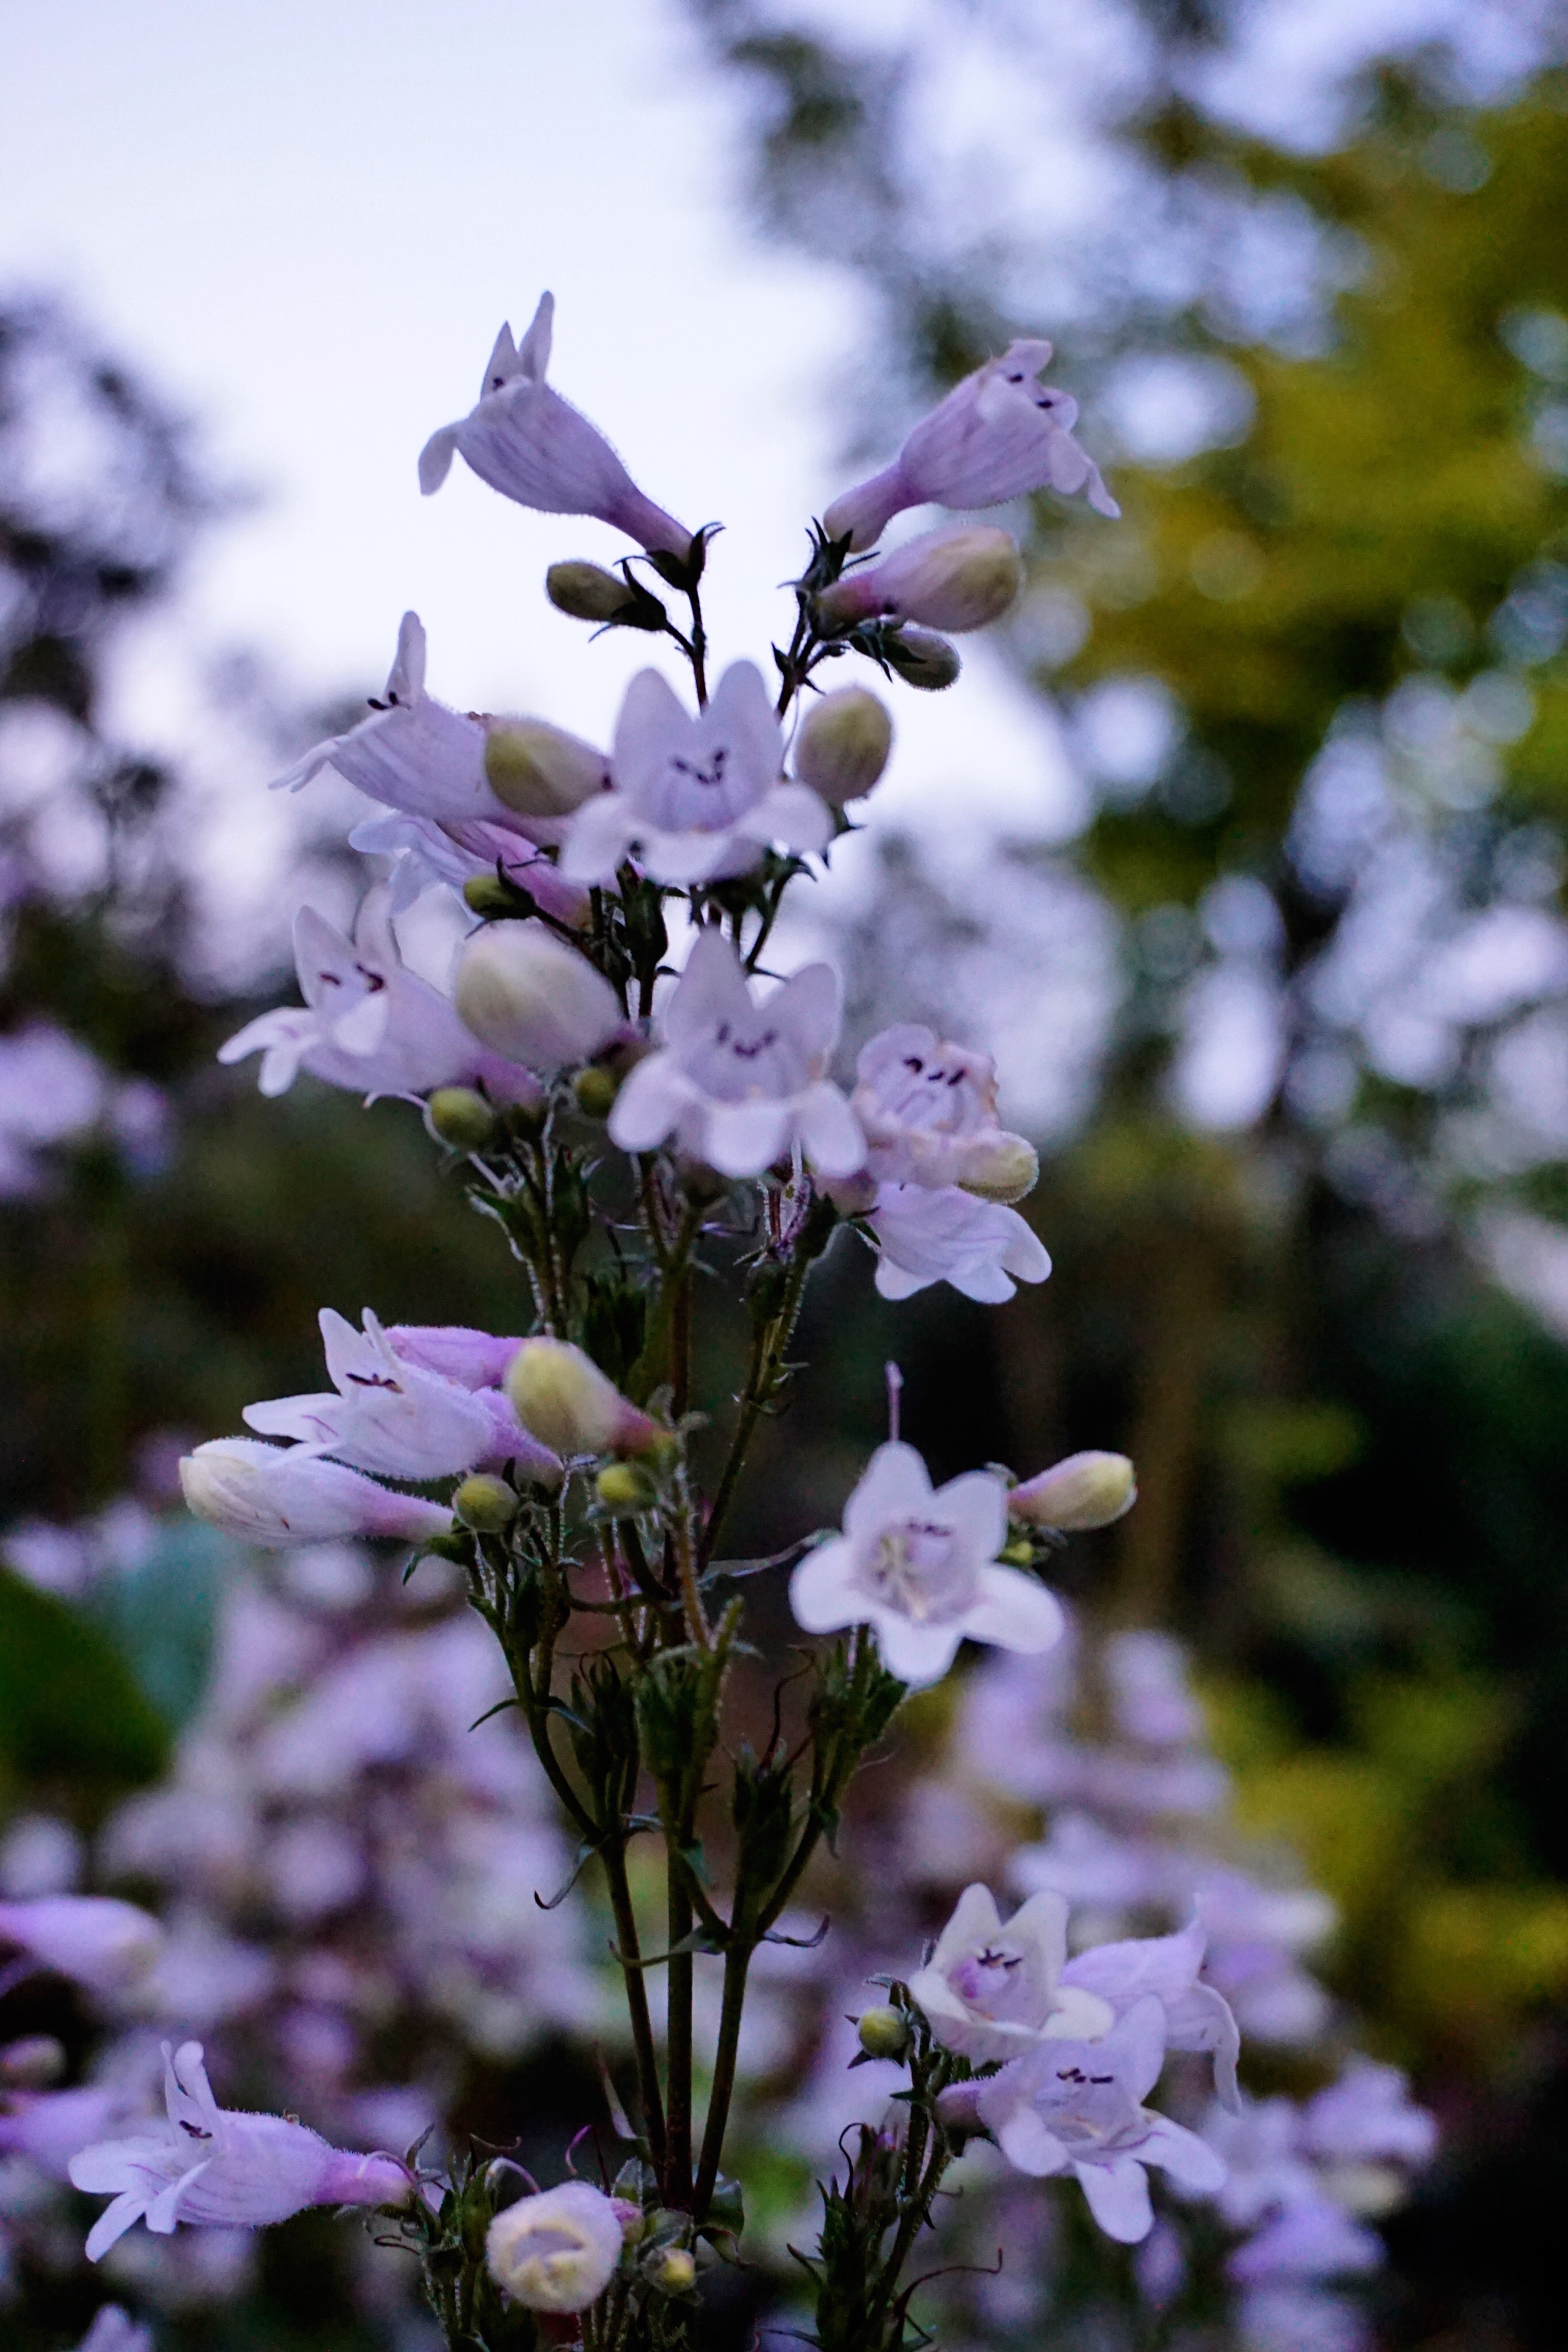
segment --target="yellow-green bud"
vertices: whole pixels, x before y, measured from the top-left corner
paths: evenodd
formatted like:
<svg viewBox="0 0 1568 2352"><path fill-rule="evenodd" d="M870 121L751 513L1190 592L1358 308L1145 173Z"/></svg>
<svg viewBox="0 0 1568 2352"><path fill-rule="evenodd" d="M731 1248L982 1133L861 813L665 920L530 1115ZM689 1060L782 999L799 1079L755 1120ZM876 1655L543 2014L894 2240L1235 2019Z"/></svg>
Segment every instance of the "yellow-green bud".
<svg viewBox="0 0 1568 2352"><path fill-rule="evenodd" d="M1022 586L1023 568L1017 546L1008 533L992 526L949 526L923 535L870 566L848 573L824 592L816 603L819 618L827 629L844 630L879 615L948 631L962 632L986 626L1009 608Z"/></svg>
<svg viewBox="0 0 1568 2352"><path fill-rule="evenodd" d="M973 1153L965 1160L965 1171L962 1180L963 1189L984 1199L1009 1204L1027 1195L1038 1179L1038 1155L1024 1137L1002 1131L996 1143L983 1153Z"/></svg>
<svg viewBox="0 0 1568 2352"><path fill-rule="evenodd" d="M657 1490L647 1473L635 1464L625 1462L608 1464L598 1473L595 1483L598 1499L605 1507L621 1517L635 1517L651 1508L657 1500Z"/></svg>
<svg viewBox="0 0 1568 2352"><path fill-rule="evenodd" d="M602 1050L622 1024L621 1008L611 986L584 956L534 919L487 924L463 945L453 992L458 1015L474 1034L494 1052L531 1068L545 1072L584 1060Z"/></svg>
<svg viewBox="0 0 1568 2352"><path fill-rule="evenodd" d="M1005 1545L997 1556L999 1561L1007 1565L1021 1568L1029 1568L1034 1563L1035 1549L1028 1538L1015 1538Z"/></svg>
<svg viewBox="0 0 1568 2352"><path fill-rule="evenodd" d="M950 687L959 677L962 666L957 652L944 638L925 628L907 627L889 633L883 642L883 652L889 666L908 685L921 690L939 691Z"/></svg>
<svg viewBox="0 0 1568 2352"><path fill-rule="evenodd" d="M625 1398L581 1348L546 1336L525 1339L506 1372L505 1387L522 1423L540 1442L563 1457L609 1453L636 1454L644 1451L658 1434L657 1424Z"/></svg>
<svg viewBox="0 0 1568 2352"><path fill-rule="evenodd" d="M657 2249L646 2257L642 2264L643 2274L650 2285L662 2294L674 2296L689 2294L696 2284L697 2263L689 2250L681 2246L671 2245Z"/></svg>
<svg viewBox="0 0 1568 2352"><path fill-rule="evenodd" d="M639 604L638 593L620 576L587 561L563 561L550 565L546 576L546 593L551 604L567 615L591 623L606 624L617 620Z"/></svg>
<svg viewBox="0 0 1568 2352"><path fill-rule="evenodd" d="M832 805L840 806L868 793L881 777L889 755L893 733L891 717L878 697L862 687L846 687L826 694L810 707L795 737L794 764L795 775Z"/></svg>
<svg viewBox="0 0 1568 2352"><path fill-rule="evenodd" d="M433 1136L455 1149L468 1152L482 1151L494 1139L497 1124L494 1109L482 1095L468 1087L451 1087L436 1089L428 1097L426 1108L426 1124Z"/></svg>
<svg viewBox="0 0 1568 2352"><path fill-rule="evenodd" d="M1010 1492L1006 1505L1011 1517L1026 1524L1070 1533L1089 1530L1112 1523L1130 1510L1136 1499L1135 1467L1128 1457L1113 1453L1086 1451L1072 1454Z"/></svg>
<svg viewBox="0 0 1568 2352"><path fill-rule="evenodd" d="M858 2018L857 2030L862 2051L873 2059L901 2061L910 2047L910 2032L907 2019L897 2009L884 2005L870 2008Z"/></svg>
<svg viewBox="0 0 1568 2352"><path fill-rule="evenodd" d="M494 873L471 876L463 884L462 894L466 903L472 912L482 917L518 915L520 902L517 894Z"/></svg>
<svg viewBox="0 0 1568 2352"><path fill-rule="evenodd" d="M586 1117L597 1119L606 1118L619 1091L620 1080L613 1070L602 1064L593 1064L582 1070L574 1081L574 1092L579 1108Z"/></svg>
<svg viewBox="0 0 1568 2352"><path fill-rule="evenodd" d="M559 819L568 815L605 787L608 779L605 756L574 735L537 719L496 719L489 721L485 756L486 775L499 800L523 817Z"/></svg>
<svg viewBox="0 0 1568 2352"><path fill-rule="evenodd" d="M452 1494L453 1513L463 1525L478 1532L500 1533L510 1525L518 1508L518 1496L504 1479L489 1474L473 1473L463 1479Z"/></svg>

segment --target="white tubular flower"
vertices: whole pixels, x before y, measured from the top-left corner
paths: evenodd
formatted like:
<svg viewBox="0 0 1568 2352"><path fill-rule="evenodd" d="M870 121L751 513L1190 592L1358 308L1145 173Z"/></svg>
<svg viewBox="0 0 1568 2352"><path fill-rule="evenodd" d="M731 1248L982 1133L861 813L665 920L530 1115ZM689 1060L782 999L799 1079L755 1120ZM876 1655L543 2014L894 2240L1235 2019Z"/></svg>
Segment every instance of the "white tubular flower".
<svg viewBox="0 0 1568 2352"><path fill-rule="evenodd" d="M826 803L808 785L782 781L783 741L780 725L756 665L742 660L727 667L706 708L690 715L659 672L647 668L631 680L618 717L612 761L613 790L585 802L571 820L560 860L563 875L580 883L608 884L635 845L640 865L656 882L684 887L743 874L756 865L770 842L796 852L820 852L833 836L833 819Z"/></svg>
<svg viewBox="0 0 1568 2352"><path fill-rule="evenodd" d="M17 1946L42 1967L60 1974L101 1996L123 1995L147 1974L162 1952L164 1932L156 1918L128 1902L100 1896L58 1895L0 1905L0 1940Z"/></svg>
<svg viewBox="0 0 1568 2352"><path fill-rule="evenodd" d="M1072 1454L1009 1491L1008 1515L1025 1524L1070 1533L1102 1528L1122 1517L1138 1499L1134 1466L1129 1457L1117 1454L1089 1450Z"/></svg>
<svg viewBox="0 0 1568 2352"><path fill-rule="evenodd" d="M912 1686L934 1683L946 1673L965 1637L1021 1653L1042 1653L1060 1639L1065 1621L1056 1598L1029 1575L994 1563L1006 1532L1005 1499L1000 1481L989 1472L965 1473L934 1492L922 1457L910 1445L892 1441L879 1447L844 1509L841 1536L814 1549L793 1572L789 1598L796 1620L807 1632L826 1633L858 1624L872 1625L889 1671Z"/></svg>
<svg viewBox="0 0 1568 2352"><path fill-rule="evenodd" d="M881 1296L899 1301L944 1279L965 1296L985 1304L1002 1303L1015 1296L1016 1281L1037 1282L1047 1279L1052 1267L1048 1255L1026 1222L1014 1209L956 1188L931 1190L914 1184L881 1183L867 1220L880 1256L875 1284Z"/></svg>
<svg viewBox="0 0 1568 2352"><path fill-rule="evenodd" d="M113 2197L87 2240L87 2257L96 2263L140 2219L156 2234L170 2235L178 2223L255 2227L280 2221L313 2204L377 2205L406 2201L414 2187L405 2167L388 2156L361 2156L335 2149L310 2129L281 2116L219 2110L206 2077L201 2043L187 2042L175 2052L164 2043L167 2131L100 2143L72 2158L69 2177L78 2189Z"/></svg>
<svg viewBox="0 0 1568 2352"><path fill-rule="evenodd" d="M498 1458L518 1457L528 1474L558 1485L562 1465L507 1415L500 1434L489 1395L405 1359L372 1311L364 1309L363 1332L332 1309L322 1309L319 1318L327 1366L335 1391L257 1402L245 1409L245 1422L262 1436L289 1438L362 1471L416 1482L453 1475Z"/></svg>
<svg viewBox="0 0 1568 2352"><path fill-rule="evenodd" d="M614 989L587 959L537 920L502 920L483 926L466 941L458 962L454 993L458 1011L468 1027L494 1053L540 1072L552 1071L591 1058L625 1027L624 1016Z"/></svg>
<svg viewBox="0 0 1568 2352"><path fill-rule="evenodd" d="M485 772L486 730L480 720L459 714L425 693L426 636L416 613L403 615L395 658L385 687L384 705L347 732L317 744L274 782L273 789L299 790L329 767L368 796L394 809L447 823L505 818L507 814L489 786Z"/></svg>
<svg viewBox="0 0 1568 2352"><path fill-rule="evenodd" d="M1120 2242L1139 2243L1152 2227L1146 2167L1163 2168L1181 2189L1195 2195L1212 2194L1225 2184L1226 2164L1205 2140L1141 2105L1160 2074L1164 2054L1165 2012L1152 1995L1135 2003L1109 2034L1093 2041L1046 2041L977 2086L973 2105L1013 2166L1034 2178L1074 2171L1100 2229Z"/></svg>
<svg viewBox="0 0 1568 2352"><path fill-rule="evenodd" d="M636 1065L617 1095L607 1122L611 1139L626 1152L649 1151L673 1135L679 1149L731 1177L759 1175L799 1144L811 1166L826 1177L848 1177L863 1163L865 1139L843 1095L823 1076L839 1032L839 983L826 963L807 965L758 1001L753 998L734 950L717 929L704 929L695 942L683 974L661 1014L661 1048Z"/></svg>
<svg viewBox="0 0 1568 2352"><path fill-rule="evenodd" d="M686 558L693 534L642 494L603 434L545 382L552 335L553 296L545 292L521 345L515 344L509 325L502 326L487 367L479 402L464 419L436 431L419 455L421 493L431 496L446 480L454 455L458 453L485 483L523 506L542 512L594 516L622 530L647 550Z"/></svg>
<svg viewBox="0 0 1568 2352"><path fill-rule="evenodd" d="M1067 1951L1068 1903L1058 1894L1033 1895L1003 1926L994 1898L983 1884L966 1887L930 1959L910 1980L910 1992L942 2044L977 2063L1013 2059L1045 2037L1087 2039L1104 2033L1114 2024L1114 2011L1103 1999L1060 1984Z"/></svg>
<svg viewBox="0 0 1568 2352"><path fill-rule="evenodd" d="M1062 1985L1098 1996L1121 2018L1148 1995L1158 1999L1165 2013L1165 2046L1172 2050L1212 2053L1216 2094L1233 2113L1241 2110L1237 2069L1240 2048L1239 2030L1228 2004L1217 1990L1198 1980L1208 1940L1203 1927L1194 1921L1182 1931L1163 1937L1127 1939L1088 1948L1065 1966Z"/></svg>
<svg viewBox="0 0 1568 2352"><path fill-rule="evenodd" d="M939 1189L960 1185L989 1198L1017 1199L1030 1189L1037 1171L1037 1159L1026 1139L1000 1128L996 1116L996 1077L991 1056L940 1040L928 1026L898 1024L879 1034L862 1048L857 1062L857 1085L850 1100L868 1138L869 1171L879 1181Z"/></svg>
<svg viewBox="0 0 1568 2352"><path fill-rule="evenodd" d="M310 908L300 908L294 924L294 946L304 1008L281 1008L259 1016L221 1046L217 1059L226 1065L261 1052L260 1091L270 1097L287 1091L300 1069L369 1098L385 1095L419 1096L441 1086L484 1078L508 1100L538 1094L531 1079L485 1053L447 997L405 967L392 926L390 896L380 885L362 903L351 940Z"/></svg>
<svg viewBox="0 0 1568 2352"><path fill-rule="evenodd" d="M135 2324L121 2305L104 2305L99 2310L77 2352L153 2352L153 2340L151 2328Z"/></svg>
<svg viewBox="0 0 1568 2352"><path fill-rule="evenodd" d="M573 2314L585 2309L606 2287L619 2263L625 2236L616 2201L588 2183L574 2179L549 2190L525 2197L496 2216L488 2232L486 2254L490 2275L507 2295L531 2310Z"/></svg>
<svg viewBox="0 0 1568 2352"><path fill-rule="evenodd" d="M270 1549L351 1537L378 1537L413 1543L450 1530L450 1512L422 1498L394 1492L349 1467L324 1459L308 1446L275 1446L255 1439L231 1438L206 1442L179 1462L181 1483L187 1506L195 1515L241 1541Z"/></svg>
<svg viewBox="0 0 1568 2352"><path fill-rule="evenodd" d="M817 601L819 617L826 628L837 632L876 618L915 623L954 635L988 626L1010 608L1023 585L1023 566L1016 543L1007 532L990 527L951 526L921 536L876 563L851 572L824 592Z"/></svg>
<svg viewBox="0 0 1568 2352"><path fill-rule="evenodd" d="M1079 408L1071 397L1037 380L1052 355L1049 341L1024 338L962 381L912 431L892 465L838 498L822 519L830 539L849 536L855 551L873 546L893 514L927 501L959 510L979 509L1047 486L1068 497L1082 491L1094 509L1113 520L1121 512L1092 461L1071 436Z"/></svg>
<svg viewBox="0 0 1568 2352"><path fill-rule="evenodd" d="M659 1437L658 1426L622 1394L580 1347L549 1337L537 1337L522 1341L505 1376L505 1388L521 1422L554 1456L644 1452Z"/></svg>

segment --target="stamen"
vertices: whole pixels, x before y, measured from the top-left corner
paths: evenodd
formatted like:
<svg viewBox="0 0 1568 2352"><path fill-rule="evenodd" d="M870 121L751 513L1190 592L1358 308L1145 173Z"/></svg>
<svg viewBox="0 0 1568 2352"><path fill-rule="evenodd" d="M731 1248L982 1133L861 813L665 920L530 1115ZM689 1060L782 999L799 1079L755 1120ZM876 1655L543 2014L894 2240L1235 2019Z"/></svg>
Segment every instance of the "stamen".
<svg viewBox="0 0 1568 2352"><path fill-rule="evenodd" d="M903 1385L903 1377L898 1364L889 1360L885 1367L888 1404L889 1439L892 1444L900 1441L900 1401Z"/></svg>

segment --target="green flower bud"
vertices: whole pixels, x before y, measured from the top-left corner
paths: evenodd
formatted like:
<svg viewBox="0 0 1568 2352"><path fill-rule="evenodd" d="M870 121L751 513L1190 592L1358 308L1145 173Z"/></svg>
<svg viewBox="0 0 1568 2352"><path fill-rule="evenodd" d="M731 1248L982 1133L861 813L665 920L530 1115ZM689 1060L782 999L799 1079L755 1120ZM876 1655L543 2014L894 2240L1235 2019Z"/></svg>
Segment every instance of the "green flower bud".
<svg viewBox="0 0 1568 2352"><path fill-rule="evenodd" d="M517 916L521 903L517 894L495 874L485 874L468 877L464 883L462 895L470 910L480 917Z"/></svg>
<svg viewBox="0 0 1568 2352"><path fill-rule="evenodd" d="M591 623L633 626L656 631L664 627L665 609L645 588L596 564L583 560L552 563L546 574L546 593L551 603L564 614Z"/></svg>
<svg viewBox="0 0 1568 2352"><path fill-rule="evenodd" d="M795 739L794 762L795 775L832 805L840 806L868 793L882 775L889 754L893 732L890 716L878 697L862 687L848 687L830 692L813 704L803 720Z"/></svg>
<svg viewBox="0 0 1568 2352"><path fill-rule="evenodd" d="M457 1086L435 1089L426 1101L425 1116L427 1129L437 1139L465 1152L481 1151L494 1139L497 1125L494 1110L483 1096L472 1089Z"/></svg>
<svg viewBox="0 0 1568 2352"><path fill-rule="evenodd" d="M492 1051L535 1070L549 1071L583 1061L600 1052L621 1026L622 1015L615 992L584 955L561 940L542 922L532 919L493 923L474 933L460 950L454 988L457 1011L466 1025Z"/></svg>
<svg viewBox="0 0 1568 2352"><path fill-rule="evenodd" d="M567 816L606 785L608 766L603 754L574 735L537 719L489 720L485 755L485 772L492 790L507 806L524 817L556 819Z"/></svg>
<svg viewBox="0 0 1568 2352"><path fill-rule="evenodd" d="M605 1507L621 1517L634 1517L651 1508L657 1501L657 1490L645 1471L633 1463L619 1462L607 1465L598 1473L595 1483L598 1499Z"/></svg>
<svg viewBox="0 0 1568 2352"><path fill-rule="evenodd" d="M525 1339L506 1372L505 1387L525 1429L561 1456L613 1453L633 1454L643 1452L658 1437L658 1424L625 1398L583 1349L574 1344L543 1336Z"/></svg>
<svg viewBox="0 0 1568 2352"><path fill-rule="evenodd" d="M1087 1451L1069 1456L1010 1492L1006 1499L1010 1516L1020 1522L1064 1532L1086 1531L1110 1524L1130 1510L1136 1499L1135 1468L1130 1458L1112 1453Z"/></svg>
<svg viewBox="0 0 1568 2352"><path fill-rule="evenodd" d="M606 1119L619 1090L620 1081L615 1072L602 1064L594 1064L582 1070L574 1081L574 1092L579 1108L586 1117L597 1119Z"/></svg>
<svg viewBox="0 0 1568 2352"><path fill-rule="evenodd" d="M984 1153L970 1154L961 1181L963 1189L985 1200L1005 1203L1016 1202L1033 1190L1038 1177L1038 1155L1025 1138L1003 1131L995 1144Z"/></svg>
<svg viewBox="0 0 1568 2352"><path fill-rule="evenodd" d="M451 1496L454 1514L462 1524L477 1532L500 1533L510 1525L518 1508L518 1496L505 1480L490 1474L473 1473L463 1479Z"/></svg>
<svg viewBox="0 0 1568 2352"><path fill-rule="evenodd" d="M885 634L882 650L890 667L908 684L921 690L939 691L950 687L958 677L962 667L957 652L945 639L926 629L909 626Z"/></svg>
<svg viewBox="0 0 1568 2352"><path fill-rule="evenodd" d="M879 615L957 633L986 626L1009 609L1022 586L1023 568L1017 547L1008 533L991 526L946 526L917 539L870 566L849 572L822 593L816 604L820 621L829 630L842 630Z"/></svg>
<svg viewBox="0 0 1568 2352"><path fill-rule="evenodd" d="M858 2021L858 2033L862 2050L870 2058L900 2061L907 2053L910 2042L910 2030L905 2015L890 2006L874 2006L861 2014Z"/></svg>
<svg viewBox="0 0 1568 2352"><path fill-rule="evenodd" d="M655 2290L668 2295L677 2296L689 2294L695 2286L697 2273L696 2262L690 2251L683 2246L670 2245L657 2250L645 2258L642 2268L644 2277Z"/></svg>

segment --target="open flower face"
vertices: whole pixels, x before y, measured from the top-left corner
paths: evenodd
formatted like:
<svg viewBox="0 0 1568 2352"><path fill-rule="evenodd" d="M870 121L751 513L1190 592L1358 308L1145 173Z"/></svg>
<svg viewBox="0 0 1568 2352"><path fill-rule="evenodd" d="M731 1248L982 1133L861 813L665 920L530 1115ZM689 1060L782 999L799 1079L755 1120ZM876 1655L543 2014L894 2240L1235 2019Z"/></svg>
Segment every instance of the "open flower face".
<svg viewBox="0 0 1568 2352"><path fill-rule="evenodd" d="M809 1553L791 1578L791 1604L797 1621L810 1632L829 1632L858 1623L874 1627L888 1670L912 1685L935 1682L948 1670L963 1639L969 1638L1021 1652L1042 1652L1060 1637L1064 1618L1056 1599L1032 1578L994 1563L1005 1534L1005 1499L1000 1482L988 1472L965 1474L933 1492L923 1460L912 1447L895 1442L879 1447L845 1508L842 1535Z"/></svg>
<svg viewBox="0 0 1568 2352"><path fill-rule="evenodd" d="M663 1047L637 1065L616 1097L608 1123L611 1139L625 1151L649 1151L673 1135L679 1148L731 1177L759 1175L799 1143L808 1161L826 1176L848 1176L859 1167L866 1149L862 1133L841 1093L822 1076L838 1033L839 998L837 977L826 963L808 965L760 1000L754 999L732 948L716 929L701 931L662 1019Z"/></svg>
<svg viewBox="0 0 1568 2352"><path fill-rule="evenodd" d="M739 875L755 866L770 841L799 852L820 851L833 835L833 817L826 803L805 784L782 782L783 741L780 725L760 672L751 662L728 667L707 707L690 715L658 671L644 669L629 684L617 724L612 763L614 790L585 802L572 819L561 861L563 875L579 882L606 884L633 848L651 878L677 887Z"/></svg>
<svg viewBox="0 0 1568 2352"><path fill-rule="evenodd" d="M852 1104L868 1139L868 1169L881 1181L936 1188L963 1185L976 1178L984 1179L1004 1146L1015 1146L1027 1156L1028 1147L997 1125L995 1067L990 1056L941 1040L923 1024L899 1024L876 1035L859 1053Z"/></svg>
<svg viewBox="0 0 1568 2352"><path fill-rule="evenodd" d="M927 1965L910 1979L910 1993L942 2044L976 2063L1016 2057L1045 2036L1086 2038L1107 2032L1114 2022L1114 2011L1098 1997L1058 1985L1065 1958L1068 1910L1066 1899L1050 1892L1033 1895L1004 1927L990 1890L977 1884L965 1889Z"/></svg>
<svg viewBox="0 0 1568 2352"><path fill-rule="evenodd" d="M1213 2055L1216 2091L1226 2105L1237 2112L1240 2103L1237 2074L1241 2035L1226 1998L1213 1986L1198 1981L1207 1941L1206 1930L1196 1921L1168 1937L1128 1939L1089 1948L1066 1966L1063 1981L1068 1986L1100 1996L1120 2018L1150 1994L1160 2000L1165 2013L1165 2047Z"/></svg>

